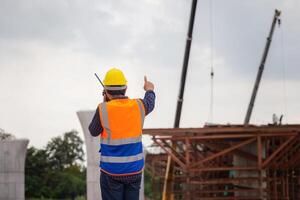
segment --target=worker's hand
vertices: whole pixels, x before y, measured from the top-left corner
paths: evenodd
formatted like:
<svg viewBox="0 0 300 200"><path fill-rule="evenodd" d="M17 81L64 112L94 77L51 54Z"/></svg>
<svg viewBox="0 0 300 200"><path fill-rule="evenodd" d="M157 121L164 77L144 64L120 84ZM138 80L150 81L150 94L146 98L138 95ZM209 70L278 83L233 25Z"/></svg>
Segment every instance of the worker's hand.
<svg viewBox="0 0 300 200"><path fill-rule="evenodd" d="M154 84L152 82L148 81L146 76L144 76L144 89L145 91L154 90Z"/></svg>

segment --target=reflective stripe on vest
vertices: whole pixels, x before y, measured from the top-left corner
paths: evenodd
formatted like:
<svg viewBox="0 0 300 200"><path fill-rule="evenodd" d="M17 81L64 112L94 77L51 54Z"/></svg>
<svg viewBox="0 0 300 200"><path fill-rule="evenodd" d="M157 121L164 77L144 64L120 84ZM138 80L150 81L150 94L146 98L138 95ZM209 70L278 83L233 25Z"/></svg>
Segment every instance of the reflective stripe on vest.
<svg viewBox="0 0 300 200"><path fill-rule="evenodd" d="M114 163L125 163L137 161L143 159L143 153L142 153L132 156L117 157L107 156L101 156L101 161L105 162Z"/></svg>
<svg viewBox="0 0 300 200"><path fill-rule="evenodd" d="M139 100L137 100L140 112L141 116L141 120L142 126L141 124L142 128L144 124L145 112L143 108L142 102Z"/></svg>
<svg viewBox="0 0 300 200"><path fill-rule="evenodd" d="M101 109L102 115L103 125L108 135L107 137L108 143L110 140L111 136L111 132L109 124L108 115L106 103L105 101L103 104L102 102Z"/></svg>
<svg viewBox="0 0 300 200"><path fill-rule="evenodd" d="M114 145L120 145L129 144L133 143L142 142L142 138L140 137L136 137L134 138L118 139L114 140L106 139L105 138L101 139L101 144Z"/></svg>

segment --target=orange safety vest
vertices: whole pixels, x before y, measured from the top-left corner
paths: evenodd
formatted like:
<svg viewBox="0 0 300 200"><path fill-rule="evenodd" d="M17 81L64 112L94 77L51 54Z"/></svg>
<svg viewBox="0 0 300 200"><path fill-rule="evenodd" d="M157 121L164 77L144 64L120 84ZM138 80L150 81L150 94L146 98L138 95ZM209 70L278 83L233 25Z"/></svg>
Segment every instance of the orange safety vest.
<svg viewBox="0 0 300 200"><path fill-rule="evenodd" d="M135 174L141 172L144 166L144 158L142 144L142 131L145 115L144 105L140 99L116 99L108 102L101 103L99 106L100 120L103 128L103 132L100 136L101 153L100 162L100 166L101 170L109 174L116 175L122 175Z"/></svg>

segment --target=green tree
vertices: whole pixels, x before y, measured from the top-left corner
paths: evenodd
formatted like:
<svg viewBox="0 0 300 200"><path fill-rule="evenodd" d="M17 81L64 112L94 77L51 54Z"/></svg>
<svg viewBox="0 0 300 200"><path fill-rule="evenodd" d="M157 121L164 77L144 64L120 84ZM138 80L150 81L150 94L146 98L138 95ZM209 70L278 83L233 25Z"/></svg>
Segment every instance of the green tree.
<svg viewBox="0 0 300 200"><path fill-rule="evenodd" d="M33 147L28 148L26 161L25 174L26 198L47 198L64 199L68 198L75 199L75 197L86 195L86 169L83 164L84 159L83 142L79 136L77 131L72 130L72 131L65 133L61 136L55 137L50 140L44 149L37 149Z"/></svg>
<svg viewBox="0 0 300 200"><path fill-rule="evenodd" d="M144 170L144 190L145 196L151 199L153 198L152 191L152 179L155 178L151 176L150 172L149 172L146 170Z"/></svg>
<svg viewBox="0 0 300 200"><path fill-rule="evenodd" d="M63 171L57 174L59 182L55 185L57 186L53 188L54 192L54 196L57 198L62 198L69 197L73 200L75 199L75 197L84 195L86 191L86 187L85 176L83 175L83 171L86 172L81 167L77 165L72 165L74 166L69 167Z"/></svg>
<svg viewBox="0 0 300 200"><path fill-rule="evenodd" d="M25 180L26 186L25 191L26 197L36 197L51 196L50 191L49 193L49 188L47 188L47 179L49 172L50 168L50 164L48 160L48 155L47 155L45 150L43 149L37 149L33 147L30 147L27 151L26 161L25 168Z"/></svg>
<svg viewBox="0 0 300 200"><path fill-rule="evenodd" d="M70 131L63 134L65 135L52 138L51 141L47 144L46 149L48 156L49 154L49 159L52 163L52 167L62 170L63 169L84 161L83 141L82 140L78 135L78 132L74 130Z"/></svg>

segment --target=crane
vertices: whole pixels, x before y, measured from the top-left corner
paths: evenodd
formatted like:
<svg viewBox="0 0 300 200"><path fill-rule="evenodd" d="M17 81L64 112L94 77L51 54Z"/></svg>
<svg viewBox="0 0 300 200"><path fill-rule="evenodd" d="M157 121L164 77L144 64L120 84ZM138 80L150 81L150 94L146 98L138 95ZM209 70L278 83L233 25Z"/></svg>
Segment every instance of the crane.
<svg viewBox="0 0 300 200"><path fill-rule="evenodd" d="M263 54L259 67L258 72L255 83L252 93L249 105L247 111L246 116L244 121L244 125L250 124L249 123L254 105L254 104L258 90L260 83L261 79L264 69L265 64L268 54L272 39L273 34L275 29L276 23L280 24L280 19L279 17L281 13L282 12L276 9L275 12L272 23L268 38L267 36L267 39Z"/></svg>
<svg viewBox="0 0 300 200"><path fill-rule="evenodd" d="M186 42L184 57L182 70L179 94L177 102L176 113L174 124L174 128L179 128L180 122L181 113L183 101L184 92L186 77L188 66L190 52L190 48L192 43L192 36L195 16L197 4L197 0L193 0L192 3L190 15L189 24ZM173 178L174 160L173 162L171 158L172 157L168 156L167 166L166 171L164 185L162 199L165 200L169 200L173 198L172 195L172 186ZM176 144L173 143L172 146L176 148Z"/></svg>

